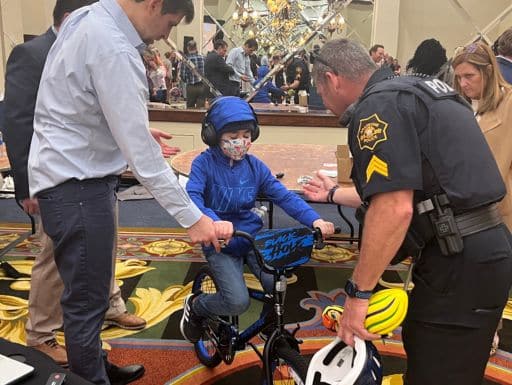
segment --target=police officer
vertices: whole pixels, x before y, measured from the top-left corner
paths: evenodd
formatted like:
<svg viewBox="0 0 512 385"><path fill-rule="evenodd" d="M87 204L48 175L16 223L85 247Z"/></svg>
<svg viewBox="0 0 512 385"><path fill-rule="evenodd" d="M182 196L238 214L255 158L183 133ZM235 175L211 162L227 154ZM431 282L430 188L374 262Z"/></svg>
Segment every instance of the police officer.
<svg viewBox="0 0 512 385"><path fill-rule="evenodd" d="M288 84L281 86L284 91L294 90L294 100L295 104L299 104L299 91L304 90L309 94L310 78L310 72L306 63L301 57L297 56L292 59L291 60L286 67L286 78Z"/></svg>
<svg viewBox="0 0 512 385"><path fill-rule="evenodd" d="M355 335L368 340L379 338L364 329L364 321L368 308L368 299L379 278L400 248L408 247L407 253L415 255L417 260L413 275L414 287L411 294L408 316L403 326L402 335L407 356L407 370L404 383L408 385L481 385L494 332L507 299L512 277L511 235L502 223L495 204L505 195L505 187L494 160L470 108L448 85L434 78L409 76L395 77L389 68L378 69L361 45L346 39L328 41L316 58L313 75L324 104L341 118L349 131L349 143L354 161L352 173L355 188L339 188L322 174L304 188L308 199L356 206L363 201L367 207L359 261L345 287L347 295L339 336L353 346Z"/></svg>

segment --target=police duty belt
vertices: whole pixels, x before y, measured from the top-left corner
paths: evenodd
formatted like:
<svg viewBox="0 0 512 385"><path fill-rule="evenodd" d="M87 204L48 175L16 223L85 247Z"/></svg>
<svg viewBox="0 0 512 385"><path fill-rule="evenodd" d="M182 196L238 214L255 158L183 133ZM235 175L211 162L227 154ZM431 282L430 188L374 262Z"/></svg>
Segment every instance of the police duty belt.
<svg viewBox="0 0 512 385"><path fill-rule="evenodd" d="M492 228L502 223L502 218L499 212L497 203L495 203L490 205L474 209L454 216L455 222L459 231L461 236L464 237ZM422 214L430 212L434 210L434 205L431 199L430 199L417 203L416 206L419 214ZM439 196L442 200L447 195L443 194Z"/></svg>

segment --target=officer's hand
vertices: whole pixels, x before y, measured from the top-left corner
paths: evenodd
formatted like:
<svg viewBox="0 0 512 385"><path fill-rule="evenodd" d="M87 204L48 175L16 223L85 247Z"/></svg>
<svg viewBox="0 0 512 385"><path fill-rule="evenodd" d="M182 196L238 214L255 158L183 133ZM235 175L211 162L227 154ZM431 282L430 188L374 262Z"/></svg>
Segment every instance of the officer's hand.
<svg viewBox="0 0 512 385"><path fill-rule="evenodd" d="M327 198L329 190L337 184L329 177L318 171L317 171L314 178L304 185L303 188L304 195L311 201L323 202L327 202Z"/></svg>
<svg viewBox="0 0 512 385"><path fill-rule="evenodd" d="M344 309L340 323L340 326L338 330L338 336L347 344L354 347L354 335L355 335L364 340L370 340L381 339L380 335L370 333L365 329L364 324L368 309L368 300L353 298L347 296L345 300Z"/></svg>
<svg viewBox="0 0 512 385"><path fill-rule="evenodd" d="M213 222L215 230L216 235L218 239L223 239L225 242L225 244L228 244L233 234L234 228L232 222L226 221L216 221L214 222Z"/></svg>
<svg viewBox="0 0 512 385"><path fill-rule="evenodd" d="M321 230L323 237L334 234L334 224L330 222L325 221L322 219L317 219L317 220L313 222L313 228L318 228Z"/></svg>
<svg viewBox="0 0 512 385"><path fill-rule="evenodd" d="M220 245L218 239L216 235L215 230L212 219L204 215L202 215L200 219L193 225L186 230L193 244L200 242L207 246L212 245L218 253L220 250Z"/></svg>

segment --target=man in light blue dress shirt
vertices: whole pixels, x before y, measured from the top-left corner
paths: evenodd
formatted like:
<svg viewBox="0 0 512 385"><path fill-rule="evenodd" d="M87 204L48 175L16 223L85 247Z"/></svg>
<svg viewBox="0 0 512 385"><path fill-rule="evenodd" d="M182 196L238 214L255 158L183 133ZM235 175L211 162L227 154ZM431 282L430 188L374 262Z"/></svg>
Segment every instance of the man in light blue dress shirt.
<svg viewBox="0 0 512 385"><path fill-rule="evenodd" d="M225 95L234 96L240 96L241 81L249 82L251 85L255 80L251 68L250 55L254 53L258 48L258 44L255 38L247 39L242 47L233 48L229 53L225 63L229 65L235 70L234 74L229 75L230 85L230 91Z"/></svg>
<svg viewBox="0 0 512 385"><path fill-rule="evenodd" d="M110 385L107 373L110 367L101 348L100 331L108 301L112 265L111 260L115 225L114 204L119 175L129 166L137 178L157 200L187 230L192 241L219 246L211 220L201 214L181 187L149 131L147 103L149 97L145 70L140 54L147 44L169 35L171 29L185 17L189 23L194 13L192 0L101 0L93 5L79 9L68 17L48 55L40 85L35 109L34 130L29 159L29 180L31 197L38 197L43 226L54 243L56 263L65 286L61 300L70 369L95 384Z"/></svg>

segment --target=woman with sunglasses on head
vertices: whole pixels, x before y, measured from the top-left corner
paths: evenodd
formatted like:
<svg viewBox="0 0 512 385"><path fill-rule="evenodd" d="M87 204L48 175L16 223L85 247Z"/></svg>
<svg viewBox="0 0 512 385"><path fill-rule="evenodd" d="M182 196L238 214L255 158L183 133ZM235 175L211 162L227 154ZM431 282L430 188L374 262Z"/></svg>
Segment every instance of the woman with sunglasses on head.
<svg viewBox="0 0 512 385"><path fill-rule="evenodd" d="M507 193L499 205L500 212L507 227L512 231L512 98L512 86L506 82L502 75L494 54L489 46L482 42L477 42L463 48L454 58L452 63L455 73L455 88L473 105L476 118L496 160L498 167L507 187ZM495 354L499 339L496 332L491 350L491 355ZM501 324L497 329L501 329Z"/></svg>

